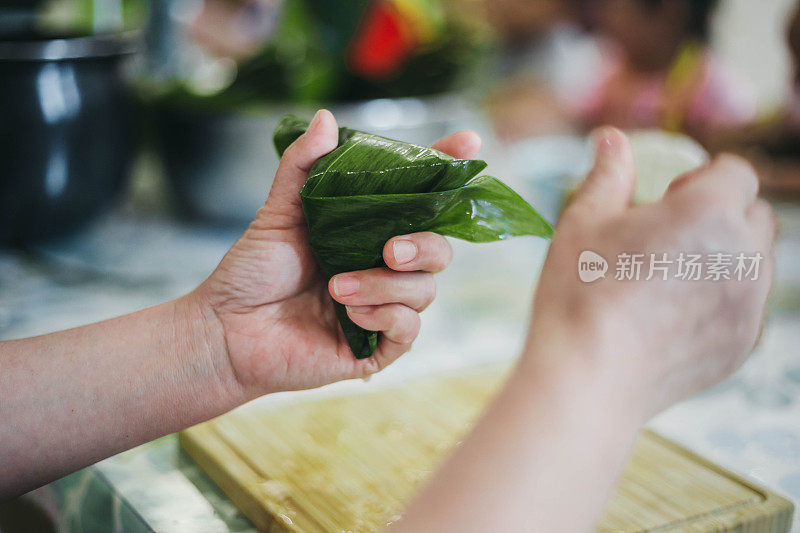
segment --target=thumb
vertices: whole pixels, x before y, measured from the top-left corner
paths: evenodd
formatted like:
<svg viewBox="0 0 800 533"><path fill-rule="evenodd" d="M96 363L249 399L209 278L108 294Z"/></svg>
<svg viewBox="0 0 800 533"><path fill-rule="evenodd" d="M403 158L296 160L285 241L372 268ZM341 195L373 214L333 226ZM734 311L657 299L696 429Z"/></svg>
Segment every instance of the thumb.
<svg viewBox="0 0 800 533"><path fill-rule="evenodd" d="M616 128L606 126L595 130L591 135L595 148L595 161L594 166L574 196L571 207L589 211L593 214L612 215L623 211L631 204L636 182L634 156L630 142L625 134Z"/></svg>
<svg viewBox="0 0 800 533"><path fill-rule="evenodd" d="M277 208L295 205L300 205L299 192L308 175L311 168L316 160L338 147L338 126L332 113L325 109L320 109L315 115L305 132L296 139L284 152L282 157L271 188L267 204Z"/></svg>

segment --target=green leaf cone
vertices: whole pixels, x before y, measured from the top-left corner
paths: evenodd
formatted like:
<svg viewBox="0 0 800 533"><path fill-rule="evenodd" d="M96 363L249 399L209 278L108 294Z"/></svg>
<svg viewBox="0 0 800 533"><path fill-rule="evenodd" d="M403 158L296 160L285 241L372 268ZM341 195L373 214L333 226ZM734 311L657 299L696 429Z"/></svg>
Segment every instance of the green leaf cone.
<svg viewBox="0 0 800 533"><path fill-rule="evenodd" d="M315 162L300 194L309 230L310 245L326 280L339 273L385 266L381 253L386 242L394 236L424 231L430 231L472 242L490 242L514 236L531 235L548 238L552 236L552 227L521 197L498 179L487 176L476 177L486 166L485 161L457 159L430 148L393 140L343 127L339 131L339 146ZM338 318L353 353L359 358L370 357L377 346L378 332L364 330L351 321L342 305L335 303ZM279 123L274 133L274 144L279 155L308 128L308 122L287 114Z"/></svg>

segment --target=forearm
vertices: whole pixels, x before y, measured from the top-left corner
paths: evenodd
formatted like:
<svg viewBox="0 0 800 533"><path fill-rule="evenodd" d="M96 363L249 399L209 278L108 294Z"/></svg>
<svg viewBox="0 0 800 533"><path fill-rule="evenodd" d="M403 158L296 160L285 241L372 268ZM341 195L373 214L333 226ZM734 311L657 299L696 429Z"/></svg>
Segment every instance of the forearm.
<svg viewBox="0 0 800 533"><path fill-rule="evenodd" d="M402 531L588 531L595 526L623 468L639 427L647 417L683 398L721 381L742 363L756 341L771 280L772 261L768 252L774 239L775 224L769 205L756 198L758 179L750 166L734 156L723 156L673 182L661 201L630 208L636 183L633 148L621 131L605 128L594 133L596 164L561 216L537 287L528 350L507 384L478 425L395 527ZM603 257L620 257L624 250L662 251L671 257L683 257L683 249L709 255L719 249L756 251L765 259L760 278L739 282L684 282L678 278L618 282L612 275L592 283L581 283L574 273L583 251L591 250Z"/></svg>
<svg viewBox="0 0 800 533"><path fill-rule="evenodd" d="M540 364L546 357L534 363L524 359L479 423L397 525L396 531L569 531L590 531L599 519L629 454L642 418L636 406L627 405L622 393L608 381L578 366ZM558 359L579 361L585 355L564 349L554 353Z"/></svg>
<svg viewBox="0 0 800 533"><path fill-rule="evenodd" d="M218 327L189 296L134 313L87 326L32 338L0 343L0 472L0 499L22 492L116 453L219 414L235 406L238 401L236 384L230 372L220 366L226 362L219 352L224 349L223 340L208 328Z"/></svg>

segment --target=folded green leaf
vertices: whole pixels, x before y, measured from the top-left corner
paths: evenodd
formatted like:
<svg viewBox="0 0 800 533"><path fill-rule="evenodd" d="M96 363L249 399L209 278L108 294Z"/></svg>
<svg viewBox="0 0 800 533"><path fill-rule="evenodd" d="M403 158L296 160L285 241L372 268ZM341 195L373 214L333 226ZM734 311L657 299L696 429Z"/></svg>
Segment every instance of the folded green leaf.
<svg viewBox="0 0 800 533"><path fill-rule="evenodd" d="M310 244L322 272L327 279L339 273L383 266L382 251L385 243L394 236L424 231L429 231L473 242L490 242L514 236L531 235L549 238L553 229L534 209L510 188L495 178L487 176L476 177L486 166L485 161L457 159L430 148L393 140L343 127L339 131L338 147L315 162L300 194L309 230ZM335 303L336 311L345 336L357 358L370 357L377 346L378 333L361 329L350 320L343 306ZM309 123L288 114L279 123L274 133L274 143L279 155L307 129Z"/></svg>

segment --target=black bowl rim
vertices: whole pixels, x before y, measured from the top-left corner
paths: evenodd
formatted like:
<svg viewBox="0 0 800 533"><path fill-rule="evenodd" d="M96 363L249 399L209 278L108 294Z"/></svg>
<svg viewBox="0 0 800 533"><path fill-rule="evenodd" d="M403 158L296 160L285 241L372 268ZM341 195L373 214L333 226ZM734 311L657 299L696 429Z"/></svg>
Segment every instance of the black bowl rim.
<svg viewBox="0 0 800 533"><path fill-rule="evenodd" d="M0 40L0 62L9 61L58 61L110 57L130 54L136 51L137 39L137 32L123 32L119 33L82 36L43 36L13 40Z"/></svg>

